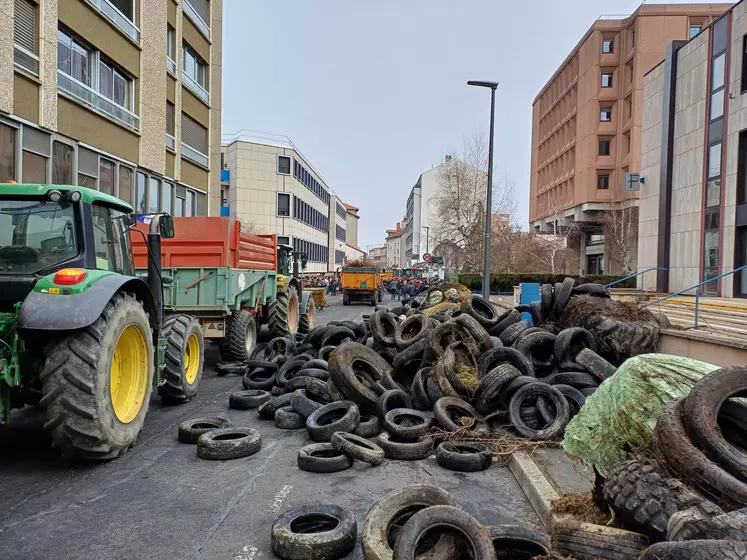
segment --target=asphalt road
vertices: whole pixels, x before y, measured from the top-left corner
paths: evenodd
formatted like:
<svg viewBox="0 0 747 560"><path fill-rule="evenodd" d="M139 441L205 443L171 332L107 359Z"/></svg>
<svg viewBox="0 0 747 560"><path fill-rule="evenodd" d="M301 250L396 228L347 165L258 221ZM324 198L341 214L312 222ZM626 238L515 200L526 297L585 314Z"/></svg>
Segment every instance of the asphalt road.
<svg viewBox="0 0 747 560"><path fill-rule="evenodd" d="M63 460L48 448L40 413L33 409L18 410L11 425L0 427L0 556L3 560L88 559L214 559L257 560L271 558L270 529L275 516L293 506L311 503L335 503L356 513L360 532L366 512L376 500L390 490L414 483L434 484L454 493L467 509L487 524L515 522L537 527L537 517L508 468L496 466L479 473L457 473L443 469L432 459L414 462L387 461L375 468L358 463L350 470L327 475L304 472L296 468L296 451L309 440L304 430L282 431L269 421L260 421L254 411L228 410L228 394L241 388L238 376L216 377L213 365L220 359L214 345L208 345L205 371L198 396L188 404L166 408L153 397L144 429L134 447L120 459L102 464L81 464ZM197 458L194 446L176 442L177 425L186 419L222 414L235 424L259 428L263 438L262 450L252 457L216 463ZM339 296L330 299L331 306L318 312L317 321L356 319L373 309L367 305L343 306ZM348 558L362 558L360 543Z"/></svg>

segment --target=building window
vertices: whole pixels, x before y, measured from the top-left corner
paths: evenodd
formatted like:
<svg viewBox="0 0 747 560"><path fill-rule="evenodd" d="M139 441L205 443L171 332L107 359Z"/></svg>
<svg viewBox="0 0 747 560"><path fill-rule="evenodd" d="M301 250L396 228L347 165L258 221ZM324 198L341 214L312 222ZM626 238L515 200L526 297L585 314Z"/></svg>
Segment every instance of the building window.
<svg viewBox="0 0 747 560"><path fill-rule="evenodd" d="M90 88L92 81L92 53L88 48L63 30L58 30L58 70Z"/></svg>
<svg viewBox="0 0 747 560"><path fill-rule="evenodd" d="M151 176L149 180L148 199L148 213L156 213L160 211L160 201L161 181L157 178Z"/></svg>
<svg viewBox="0 0 747 560"><path fill-rule="evenodd" d="M24 183L37 184L42 184L47 183L47 174L46 170L47 164L47 158L31 152L24 151L22 156L23 174L23 179Z"/></svg>
<svg viewBox="0 0 747 560"><path fill-rule="evenodd" d="M346 230L342 227L338 225L336 227L336 239L340 241L345 242L346 240Z"/></svg>
<svg viewBox="0 0 747 560"><path fill-rule="evenodd" d="M102 192L113 195L115 194L115 164L108 160L101 158L100 160L99 183L99 190Z"/></svg>
<svg viewBox="0 0 747 560"><path fill-rule="evenodd" d="M99 83L99 92L104 96L120 106L130 110L132 109L132 96L133 82L121 72L105 60L100 60L98 81Z"/></svg>
<svg viewBox="0 0 747 560"><path fill-rule="evenodd" d="M589 232L586 236L586 246L593 246L604 245L605 239L604 233L600 232Z"/></svg>
<svg viewBox="0 0 747 560"><path fill-rule="evenodd" d="M125 16L131 21L134 21L134 17L133 0L107 0L112 4Z"/></svg>
<svg viewBox="0 0 747 560"><path fill-rule="evenodd" d="M602 44L602 52L605 53L613 53L614 51L614 43L613 39L603 39Z"/></svg>
<svg viewBox="0 0 747 560"><path fill-rule="evenodd" d="M701 25L690 25L689 30L689 39L691 39L701 33L702 27Z"/></svg>
<svg viewBox="0 0 747 560"><path fill-rule="evenodd" d="M601 75L601 87L604 88L610 88L612 87L613 79L613 73L609 72L603 72Z"/></svg>
<svg viewBox="0 0 747 560"><path fill-rule="evenodd" d="M592 275L604 275L604 259L603 255L588 255L587 258L587 274Z"/></svg>
<svg viewBox="0 0 747 560"><path fill-rule="evenodd" d="M183 44L183 59L182 76L185 83L191 91L195 93L200 98L207 103L209 103L209 94L207 91L207 65L195 51L186 43Z"/></svg>
<svg viewBox="0 0 747 560"><path fill-rule="evenodd" d="M747 92L747 35L743 35L742 53L742 57L741 80L741 93Z"/></svg>
<svg viewBox="0 0 747 560"><path fill-rule="evenodd" d="M132 196L132 192L133 170L126 166L120 164L118 176L119 181L118 188L118 197L124 201L133 204Z"/></svg>
<svg viewBox="0 0 747 560"><path fill-rule="evenodd" d="M609 187L609 174L599 172L597 179L597 190L607 190Z"/></svg>
<svg viewBox="0 0 747 560"><path fill-rule="evenodd" d="M136 200L135 211L142 214L146 213L146 202L147 198L146 183L146 175L140 172L137 172L136 196Z"/></svg>
<svg viewBox="0 0 747 560"><path fill-rule="evenodd" d="M600 155L606 156L610 155L611 140L607 139L601 140L600 138L599 142L598 153Z"/></svg>
<svg viewBox="0 0 747 560"><path fill-rule="evenodd" d="M23 149L22 156L22 162L21 181L25 183L47 183L47 163L51 153L50 146L50 136L47 134L36 129L28 127L24 127L23 131L22 144Z"/></svg>
<svg viewBox="0 0 747 560"><path fill-rule="evenodd" d="M173 193L174 189L172 183L167 182L163 181L163 189L161 195L161 211L170 214L172 213L172 205Z"/></svg>
<svg viewBox="0 0 747 560"><path fill-rule="evenodd" d="M612 107L602 107L600 110L600 122L611 122L612 111Z"/></svg>
<svg viewBox="0 0 747 560"><path fill-rule="evenodd" d="M195 216L195 210L196 206L195 201L195 193L191 191L187 191L186 194L185 217L191 217Z"/></svg>
<svg viewBox="0 0 747 560"><path fill-rule="evenodd" d="M206 128L183 112L182 115L181 129L182 147L182 156L187 158L205 167L209 166L209 159L207 155L208 139L208 132Z"/></svg>
<svg viewBox="0 0 747 560"><path fill-rule="evenodd" d="M721 192L721 154L722 144L719 142L710 146L708 152L708 177L706 191L706 208L719 205Z"/></svg>
<svg viewBox="0 0 747 560"><path fill-rule="evenodd" d="M277 193L277 216L282 217L290 217L290 194L284 193Z"/></svg>
<svg viewBox="0 0 747 560"><path fill-rule="evenodd" d="M183 3L184 12L187 16L195 25L199 31L209 39L210 39L210 7L209 0L185 0Z"/></svg>
<svg viewBox="0 0 747 560"><path fill-rule="evenodd" d="M5 183L11 180L17 180L16 175L16 167L15 163L16 155L16 129L2 123L0 123L0 183Z"/></svg>
<svg viewBox="0 0 747 560"><path fill-rule="evenodd" d="M15 0L14 13L14 64L38 77L39 70L39 59L37 55L37 35L36 31L37 23L37 5L29 0Z"/></svg>
<svg viewBox="0 0 747 560"><path fill-rule="evenodd" d="M167 70L174 74L176 69L175 63L176 53L176 32L174 28L169 25L167 28Z"/></svg>
<svg viewBox="0 0 747 560"><path fill-rule="evenodd" d="M704 232L704 247L703 256L704 260L703 264L704 276L703 280L707 281L719 276L719 244L718 213L710 215L715 217L715 219L710 219L708 213L706 216L706 227L712 227ZM718 281L712 281L704 285L704 293L708 295L716 295L718 292Z"/></svg>
<svg viewBox="0 0 747 560"><path fill-rule="evenodd" d="M291 158L288 156L278 156L277 161L277 173L280 174L290 175L291 169Z"/></svg>
<svg viewBox="0 0 747 560"><path fill-rule="evenodd" d="M73 184L73 180L72 175L73 167L74 147L57 141L53 141L52 164L52 183L57 184Z"/></svg>

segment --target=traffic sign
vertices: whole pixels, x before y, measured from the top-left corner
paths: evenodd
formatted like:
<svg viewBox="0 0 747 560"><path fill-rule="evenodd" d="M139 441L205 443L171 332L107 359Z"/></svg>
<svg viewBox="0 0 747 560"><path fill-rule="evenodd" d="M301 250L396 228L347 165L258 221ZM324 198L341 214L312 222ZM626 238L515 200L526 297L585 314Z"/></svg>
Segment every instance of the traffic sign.
<svg viewBox="0 0 747 560"><path fill-rule="evenodd" d="M423 261L426 262L431 262L432 260L432 255L429 253L424 253L423 256Z"/></svg>

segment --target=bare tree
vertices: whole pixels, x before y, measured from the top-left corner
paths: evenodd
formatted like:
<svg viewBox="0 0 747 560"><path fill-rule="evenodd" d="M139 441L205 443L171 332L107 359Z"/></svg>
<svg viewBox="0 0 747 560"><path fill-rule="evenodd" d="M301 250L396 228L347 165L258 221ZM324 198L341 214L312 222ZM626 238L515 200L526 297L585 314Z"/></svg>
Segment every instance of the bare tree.
<svg viewBox="0 0 747 560"><path fill-rule="evenodd" d="M633 272L637 258L638 214L638 207L634 205L634 199L627 202L620 200L615 204L616 209L602 212L600 218L604 232L606 249L611 260L617 263L623 274L629 274Z"/></svg>
<svg viewBox="0 0 747 560"><path fill-rule="evenodd" d="M253 221L241 221L241 232L252 235L260 234L260 229L258 225Z"/></svg>
<svg viewBox="0 0 747 560"><path fill-rule="evenodd" d="M533 246L530 250L535 258L545 265L545 270L553 274L567 272L568 264L570 255L569 240L578 234L579 226L575 221L567 219L563 214L564 204L557 198L548 200L546 209L548 232L534 234Z"/></svg>

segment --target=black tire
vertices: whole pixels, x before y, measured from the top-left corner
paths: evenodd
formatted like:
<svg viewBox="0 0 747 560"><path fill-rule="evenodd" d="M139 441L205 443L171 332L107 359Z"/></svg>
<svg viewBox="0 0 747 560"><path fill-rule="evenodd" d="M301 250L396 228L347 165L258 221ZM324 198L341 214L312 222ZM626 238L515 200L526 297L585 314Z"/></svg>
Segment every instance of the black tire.
<svg viewBox="0 0 747 560"><path fill-rule="evenodd" d="M434 506L421 510L410 518L404 526L397 539L394 549L393 559L415 560L417 547L422 538L428 531L438 527L444 527L457 532L466 542L466 548L471 550L473 560L495 560L495 554L492 543L480 522L460 508L451 506Z"/></svg>
<svg viewBox="0 0 747 560"><path fill-rule="evenodd" d="M342 302L344 306L346 306L350 305L350 299L349 294L345 291L343 291L342 298Z"/></svg>
<svg viewBox="0 0 747 560"><path fill-rule="evenodd" d="M683 511L672 516L668 525L667 534L667 541L684 541L706 539L715 539L747 541L747 509L711 516L707 510L704 514L701 507L701 511L696 511L700 518L693 519L679 524L677 518L681 516L692 516L693 511ZM708 505L716 506L708 501Z"/></svg>
<svg viewBox="0 0 747 560"><path fill-rule="evenodd" d="M331 327L327 326L314 326L306 335L304 339L304 343L308 343L312 345L317 348L321 348L322 345L321 342L324 335Z"/></svg>
<svg viewBox="0 0 747 560"><path fill-rule="evenodd" d="M526 376L520 376L514 378L503 386L496 403L496 410L507 410L511 399L518 389L524 386L539 381L535 378Z"/></svg>
<svg viewBox="0 0 747 560"><path fill-rule="evenodd" d="M210 417L206 418L194 418L181 423L178 429L178 441L182 443L191 444L195 444L201 435L210 431L233 426L231 422L224 418L220 417Z"/></svg>
<svg viewBox="0 0 747 560"><path fill-rule="evenodd" d="M292 378L299 376L301 370L307 362L311 359L307 356L300 355L292 358L287 361L280 367L275 383L282 387Z"/></svg>
<svg viewBox="0 0 747 560"><path fill-rule="evenodd" d="M552 334L543 328L534 326L536 327L531 327L520 332L514 341L512 348L516 348L521 340L530 334L541 332L542 333Z"/></svg>
<svg viewBox="0 0 747 560"><path fill-rule="evenodd" d="M409 408L396 408L387 412L383 421L383 429L398 441L416 441L428 431L433 423L433 418L431 414L419 411Z"/></svg>
<svg viewBox="0 0 747 560"><path fill-rule="evenodd" d="M220 362L216 364L217 376L224 376L230 374L243 375L247 370L247 364L243 362Z"/></svg>
<svg viewBox="0 0 747 560"><path fill-rule="evenodd" d="M341 558L354 548L357 538L357 526L354 514L336 505L315 505L297 506L285 512L274 521L271 531L271 544L274 555L285 560L332 560Z"/></svg>
<svg viewBox="0 0 747 560"><path fill-rule="evenodd" d="M353 434L365 438L373 438L379 435L381 431L381 423L378 417L374 415L361 415L361 419L358 427Z"/></svg>
<svg viewBox="0 0 747 560"><path fill-rule="evenodd" d="M313 412L322 407L325 403L318 402L308 396L306 389L298 389L293 394L291 401L291 407L298 413L305 418L308 418Z"/></svg>
<svg viewBox="0 0 747 560"><path fill-rule="evenodd" d="M529 359L537 376L541 376L550 372L555 368L555 358L553 352L556 337L553 333L546 332L535 332L523 337L516 343L515 348Z"/></svg>
<svg viewBox="0 0 747 560"><path fill-rule="evenodd" d="M610 293L609 289L605 285L593 283L587 283L575 287L572 291L573 295L591 295L605 297L609 297Z"/></svg>
<svg viewBox="0 0 747 560"><path fill-rule="evenodd" d="M541 308L543 318L547 318L551 316L553 307L553 284L542 284L540 288Z"/></svg>
<svg viewBox="0 0 747 560"><path fill-rule="evenodd" d="M521 317L521 313L514 309L512 309L499 316L496 325L490 328L488 332L492 336L500 336L508 327L522 320Z"/></svg>
<svg viewBox="0 0 747 560"><path fill-rule="evenodd" d="M555 388L544 383L536 383L526 385L518 390L511 399L509 406L509 418L515 430L522 436L536 440L546 440L554 438L562 434L570 418L569 407L565 397ZM551 400L555 406L556 416L551 424L541 429L534 429L528 426L521 416L521 410L522 404L527 398L544 396Z"/></svg>
<svg viewBox="0 0 747 560"><path fill-rule="evenodd" d="M588 348L586 348L577 353L576 360L584 369L593 375L598 379L602 381L612 376L616 372L617 368L592 350Z"/></svg>
<svg viewBox="0 0 747 560"><path fill-rule="evenodd" d="M553 385L565 398L569 406L569 412L571 419L578 413L585 403L586 398L577 388L567 385L557 384ZM541 396L537 398L537 411L545 424L551 424L556 416L557 413L552 402Z"/></svg>
<svg viewBox="0 0 747 560"><path fill-rule="evenodd" d="M328 361L320 358L316 358L308 361L301 370L312 369L320 369L328 371Z"/></svg>
<svg viewBox="0 0 747 560"><path fill-rule="evenodd" d="M672 474L713 502L726 509L735 509L747 507L747 484L735 478L711 461L696 447L692 443L684 427L682 420L685 398L680 398L669 404L660 415L653 433L653 446L659 459L663 460Z"/></svg>
<svg viewBox="0 0 747 560"><path fill-rule="evenodd" d="M636 558L648 546L648 539L643 535L631 532L623 532L619 530L598 525L569 520L562 520L554 523L552 528L551 541L552 551L575 558L589 560L599 558L607 560L630 560Z"/></svg>
<svg viewBox="0 0 747 560"><path fill-rule="evenodd" d="M597 342L593 335L588 331L580 327L573 327L565 329L558 334L554 346L554 355L558 364L568 361L575 361L579 352L585 348L592 350L593 352L597 352L598 348Z"/></svg>
<svg viewBox="0 0 747 560"><path fill-rule="evenodd" d="M327 403L332 402L332 398L329 390L327 381L315 378L309 378L305 388L308 396L320 402Z"/></svg>
<svg viewBox="0 0 747 560"><path fill-rule="evenodd" d="M580 325L590 331L595 337L599 345L599 355L613 364L620 364L629 358L637 355L656 352L660 326L654 319L644 322L631 322L608 318L602 314L585 316Z"/></svg>
<svg viewBox="0 0 747 560"><path fill-rule="evenodd" d="M354 460L341 452L336 450L331 443L318 443L306 445L299 450L297 457L297 465L301 470L318 473L329 473L338 472L350 468L353 464Z"/></svg>
<svg viewBox="0 0 747 560"><path fill-rule="evenodd" d="M355 459L374 465L379 465L383 460L385 456L384 450L374 443L362 437L350 433L340 432L335 432L332 436L330 442L335 449L343 453L349 457Z"/></svg>
<svg viewBox="0 0 747 560"><path fill-rule="evenodd" d="M654 467L634 460L623 463L610 472L605 480L603 488L603 498L614 511L616 519L621 519L632 530L648 535L654 542L666 540L669 520L677 512L695 506L702 506L704 512L714 512L716 506L691 490L679 480L671 478Z"/></svg>
<svg viewBox="0 0 747 560"><path fill-rule="evenodd" d="M163 401L169 403L184 403L190 401L197 393L203 372L204 346L203 334L198 320L192 316L184 315L171 315L164 320L162 333L166 340L165 365L163 372L164 383L158 388L158 392Z"/></svg>
<svg viewBox="0 0 747 560"><path fill-rule="evenodd" d="M448 432L452 432L460 430L466 427L472 429L483 420L480 414L467 402L457 398L449 397L445 397L438 400L435 404L433 410L437 424L444 430ZM469 421L465 424L463 419L461 425L457 423L457 419L462 419L464 418L472 419L471 426Z"/></svg>
<svg viewBox="0 0 747 560"><path fill-rule="evenodd" d="M426 341L422 339L396 354L392 366L394 372L393 377L399 384L404 386L403 389L411 385L417 372L423 367L423 358L426 346Z"/></svg>
<svg viewBox="0 0 747 560"><path fill-rule="evenodd" d="M747 543L734 540L693 540L694 541L658 543L651 546L640 556L640 560L742 560L747 559Z"/></svg>
<svg viewBox="0 0 747 560"><path fill-rule="evenodd" d="M439 465L449 470L464 472L475 472L486 470L492 463L492 455L487 445L480 443L456 441L454 442L443 442L439 444L436 453L436 459Z"/></svg>
<svg viewBox="0 0 747 560"><path fill-rule="evenodd" d="M222 359L226 361L234 361L245 362L249 360L257 341L257 326L253 315L244 309L238 309L228 318L225 335L221 341L219 347Z"/></svg>
<svg viewBox="0 0 747 560"><path fill-rule="evenodd" d="M261 368L273 371L279 370L280 364L271 361L255 359L251 359L246 362L241 364L246 367L248 371L250 371L257 368Z"/></svg>
<svg viewBox="0 0 747 560"><path fill-rule="evenodd" d="M498 320L498 316L493 306L487 301L479 295L470 295L462 303L460 309L462 314L466 314L474 318L486 330L491 328L497 324Z"/></svg>
<svg viewBox="0 0 747 560"><path fill-rule="evenodd" d="M432 328L428 317L422 315L414 315L407 318L398 325L394 336L396 347L403 350L427 336L429 330Z"/></svg>
<svg viewBox="0 0 747 560"><path fill-rule="evenodd" d="M241 410L255 409L267 402L272 398L269 392L261 390L245 390L232 393L229 397L229 408Z"/></svg>
<svg viewBox="0 0 747 560"><path fill-rule="evenodd" d="M482 378L474 394L473 399L474 405L478 412L484 415L490 414L498 410L498 399L501 397L503 388L512 380L521 376L521 374L513 365L506 363L501 363L489 372L486 376Z"/></svg>
<svg viewBox="0 0 747 560"><path fill-rule="evenodd" d="M428 376L432 368L423 368L417 372L410 388L410 393L412 396L413 407L419 410L423 411L432 410L432 404L429 398L426 390L424 377Z"/></svg>
<svg viewBox="0 0 747 560"><path fill-rule="evenodd" d="M599 380L590 374L581 372L558 372L541 379L543 382L549 385L556 385L560 384L565 385L569 385L579 390L587 388L598 387L599 383Z"/></svg>
<svg viewBox="0 0 747 560"><path fill-rule="evenodd" d="M504 346L508 347L512 346L521 331L531 328L529 321L523 320L515 323L506 328L499 336L500 339Z"/></svg>
<svg viewBox="0 0 747 560"><path fill-rule="evenodd" d="M468 314L463 313L453 319L456 324L460 325L467 334L473 338L478 347L480 352L484 352L492 348L493 346L490 336L491 336L487 331L478 321Z"/></svg>
<svg viewBox="0 0 747 560"><path fill-rule="evenodd" d="M570 298L576 281L572 278L568 277L561 282L559 290L557 283L555 289L553 309L553 315L557 318L561 317Z"/></svg>
<svg viewBox="0 0 747 560"><path fill-rule="evenodd" d="M310 291L304 291L301 296L300 309L301 311L299 319L298 333L304 334L309 333L314 326L315 322L316 305Z"/></svg>
<svg viewBox="0 0 747 560"><path fill-rule="evenodd" d="M360 422L360 413L358 408L353 402L347 401L338 401L324 405L313 412L306 420L306 427L311 440L319 442L328 442L334 432L340 431L345 432L354 433Z"/></svg>
<svg viewBox="0 0 747 560"><path fill-rule="evenodd" d="M448 321L431 330L426 337L426 350L424 353L424 359L429 362L435 362L442 357L446 348L451 344L463 338L464 330L454 322Z"/></svg>
<svg viewBox="0 0 747 560"><path fill-rule="evenodd" d="M338 346L345 342L347 339L354 340L357 338L355 333L347 327L341 326L333 327L327 331L322 339L322 346Z"/></svg>
<svg viewBox="0 0 747 560"><path fill-rule="evenodd" d="M319 349L318 355L318 359L324 360L328 362L330 357L331 353L335 351L336 347L332 346L324 346Z"/></svg>
<svg viewBox="0 0 747 560"><path fill-rule="evenodd" d="M392 313L385 311L378 311L373 313L369 321L369 325L375 344L379 346L390 347L395 346L395 335L397 328L397 321Z"/></svg>
<svg viewBox="0 0 747 560"><path fill-rule="evenodd" d="M334 385L343 397L357 404L360 410L365 413L375 413L378 395L373 388L375 382L391 378L392 368L386 361L373 350L357 343L350 342L339 346L330 358L329 365L330 378Z"/></svg>
<svg viewBox="0 0 747 560"><path fill-rule="evenodd" d="M45 429L51 437L53 447L59 450L63 456L94 460L103 460L115 458L133 445L143 426L153 385L154 365L154 352L149 319L141 304L133 295L119 292L112 297L97 320L88 327L75 331L49 344L45 349L45 363L40 374L41 396L39 403L45 413ZM130 407L122 412L122 420L117 416L111 395L111 370L120 335L131 326L136 330L129 333L141 343L141 369L136 376L137 387L130 386L130 390L136 392Z"/></svg>
<svg viewBox="0 0 747 560"><path fill-rule="evenodd" d="M273 420L277 410L283 407L290 407L292 396L292 394L284 394L273 398L256 409L261 418L269 420Z"/></svg>
<svg viewBox="0 0 747 560"><path fill-rule="evenodd" d="M377 443L384 451L387 458L395 460L419 460L428 458L433 453L433 440L430 438L425 438L415 442L404 442L394 441L388 432L382 432L377 439Z"/></svg>
<svg viewBox="0 0 747 560"><path fill-rule="evenodd" d="M295 287L290 286L285 290L277 293L276 302L271 305L268 322L268 326L271 333L277 337L284 337L295 334L298 330L300 315L299 299ZM295 305L296 313L296 320L289 322L289 310L292 310Z"/></svg>
<svg viewBox="0 0 747 560"><path fill-rule="evenodd" d="M534 327L538 327L544 323L544 316L541 307L542 305L540 301L536 301L529 304L530 309L529 312L531 316Z"/></svg>
<svg viewBox="0 0 747 560"><path fill-rule="evenodd" d="M535 529L530 529L517 525L500 525L488 527L489 535L494 549L500 558L509 558L513 560L530 560L536 556L549 555L551 548L549 535Z"/></svg>
<svg viewBox="0 0 747 560"><path fill-rule="evenodd" d="M256 429L241 427L228 427L210 431L201 435L197 441L197 456L203 459L220 460L237 459L255 454L260 450L262 441L260 433Z"/></svg>
<svg viewBox="0 0 747 560"><path fill-rule="evenodd" d="M460 506L459 502L449 493L437 487L422 485L409 485L397 489L387 494L374 503L367 513L363 524L362 539L363 558L367 560L392 560L393 552L391 548L403 526L416 512L428 507L439 505L447 505Z"/></svg>
<svg viewBox="0 0 747 560"><path fill-rule="evenodd" d="M273 370L262 368L256 368L247 372L242 378L242 384L247 391L253 389L260 390L269 390L275 386L277 377L277 370Z"/></svg>
<svg viewBox="0 0 747 560"><path fill-rule="evenodd" d="M410 395L400 389L389 389L380 395L376 407L376 414L379 419L383 420L387 413L391 410L399 408L404 409L412 408L413 404Z"/></svg>
<svg viewBox="0 0 747 560"><path fill-rule="evenodd" d="M502 347L495 348L483 353L478 360L478 375L481 379L490 371L502 363L508 363L512 365L523 375L533 377L535 376L534 368L528 359L520 352L513 348Z"/></svg>
<svg viewBox="0 0 747 560"><path fill-rule="evenodd" d="M747 366L732 366L713 371L695 383L685 402L683 418L686 429L693 442L708 457L734 476L747 483L747 450L743 450L730 442L725 438L718 424L718 417L721 406L731 397L747 395Z"/></svg>
<svg viewBox="0 0 747 560"><path fill-rule="evenodd" d="M285 406L280 408L275 412L274 419L275 425L277 428L290 430L304 428L306 424L306 418L295 410L292 406Z"/></svg>

